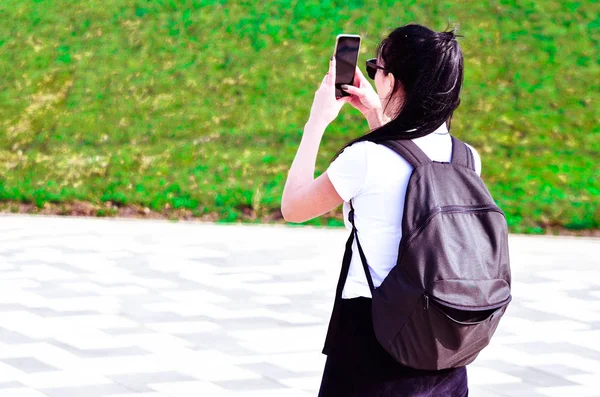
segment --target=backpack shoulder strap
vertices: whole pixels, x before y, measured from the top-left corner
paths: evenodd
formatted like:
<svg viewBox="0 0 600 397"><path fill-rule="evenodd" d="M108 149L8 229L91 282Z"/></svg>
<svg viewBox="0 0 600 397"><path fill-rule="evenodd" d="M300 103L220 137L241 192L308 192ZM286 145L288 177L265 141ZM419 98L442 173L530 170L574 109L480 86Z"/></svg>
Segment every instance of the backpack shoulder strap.
<svg viewBox="0 0 600 397"><path fill-rule="evenodd" d="M473 154L467 145L456 137L451 136L452 140L452 156L451 163L454 164L461 165L470 169L475 170L474 159Z"/></svg>
<svg viewBox="0 0 600 397"><path fill-rule="evenodd" d="M349 212L348 216L353 228L352 231L356 239L358 249L361 260L367 279L369 287L373 294L374 288L374 284L368 266L367 260L361 245L358 239L357 229L354 223L354 208L352 204L352 200L350 200L351 209Z"/></svg>
<svg viewBox="0 0 600 397"><path fill-rule="evenodd" d="M401 140L386 140L379 143L388 147L393 150L401 156L407 161L415 168L421 165L433 162L412 140L406 139Z"/></svg>

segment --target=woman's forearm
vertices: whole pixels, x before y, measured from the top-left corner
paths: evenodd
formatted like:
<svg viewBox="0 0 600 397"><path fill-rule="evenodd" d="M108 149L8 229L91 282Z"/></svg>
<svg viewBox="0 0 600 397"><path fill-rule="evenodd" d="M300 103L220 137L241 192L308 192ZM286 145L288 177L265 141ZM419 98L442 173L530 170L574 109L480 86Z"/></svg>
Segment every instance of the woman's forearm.
<svg viewBox="0 0 600 397"><path fill-rule="evenodd" d="M295 191L304 186L312 182L314 179L316 160L321 140L327 125L323 123L309 119L304 128L304 133L295 157L289 170L282 197L282 212L292 200Z"/></svg>

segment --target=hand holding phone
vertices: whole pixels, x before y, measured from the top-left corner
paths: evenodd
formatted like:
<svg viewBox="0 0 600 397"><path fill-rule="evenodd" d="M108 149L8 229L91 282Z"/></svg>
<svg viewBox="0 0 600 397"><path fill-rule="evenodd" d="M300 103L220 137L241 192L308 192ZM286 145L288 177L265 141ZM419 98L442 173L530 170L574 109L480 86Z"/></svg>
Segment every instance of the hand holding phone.
<svg viewBox="0 0 600 397"><path fill-rule="evenodd" d="M348 102L352 106L361 112L365 116L370 112L377 109L381 110L382 106L379 96L370 83L358 67L356 67L354 85L350 85L346 86L345 91L351 95L351 97Z"/></svg>

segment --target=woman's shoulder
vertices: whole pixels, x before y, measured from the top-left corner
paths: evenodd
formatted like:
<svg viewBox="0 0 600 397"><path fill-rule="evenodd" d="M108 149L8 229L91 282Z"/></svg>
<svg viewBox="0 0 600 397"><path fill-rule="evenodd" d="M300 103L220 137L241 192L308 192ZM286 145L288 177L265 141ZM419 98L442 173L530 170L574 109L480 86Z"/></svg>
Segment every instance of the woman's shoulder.
<svg viewBox="0 0 600 397"><path fill-rule="evenodd" d="M338 157L333 161L343 163L350 162L356 166L365 165L367 163L372 161L373 157L377 157L378 153L384 146L371 141L366 140L353 143L345 147Z"/></svg>
<svg viewBox="0 0 600 397"><path fill-rule="evenodd" d="M367 146L368 146L366 141L362 141L353 143L348 146L344 147L337 157L331 162L331 165L335 165L339 167L343 166L344 168L348 165L356 166L360 163L366 163L367 159Z"/></svg>
<svg viewBox="0 0 600 397"><path fill-rule="evenodd" d="M351 154L364 153L366 150L367 144L370 142L366 141L358 141L360 142L355 142L347 146L345 146L340 154L340 156L345 154L346 155Z"/></svg>
<svg viewBox="0 0 600 397"><path fill-rule="evenodd" d="M359 141L351 144L351 145L346 147L345 150L348 149L358 151L366 151L368 147L372 146L373 145L377 146L377 144L371 141L367 140L362 140L364 141Z"/></svg>

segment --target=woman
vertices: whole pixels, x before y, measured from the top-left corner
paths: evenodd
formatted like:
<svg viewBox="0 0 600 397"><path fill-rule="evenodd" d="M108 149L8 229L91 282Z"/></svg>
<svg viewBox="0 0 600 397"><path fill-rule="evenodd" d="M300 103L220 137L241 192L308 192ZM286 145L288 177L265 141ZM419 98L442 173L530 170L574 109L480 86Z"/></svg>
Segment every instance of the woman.
<svg viewBox="0 0 600 397"><path fill-rule="evenodd" d="M303 222L333 210L342 203L346 228L353 229L348 217L351 199L355 210L354 220L375 288L379 285L396 264L400 239L406 187L413 168L406 160L387 147L377 143L386 140L410 139L434 161L447 162L451 160L452 143L449 131L452 115L460 102L459 96L463 80L463 56L454 32L436 32L418 24L409 24L396 29L380 42L376 50L376 58L366 62L369 77L375 81L376 93L357 67L353 86L342 86L351 96L335 99L335 58L331 58L329 70L317 91L298 151L290 169L282 197L282 215L289 222ZM347 244L344 260L351 262L346 281L337 286L341 298L336 300L323 352L327 357L319 397L423 396L468 397L466 367L435 371L416 370L399 364L376 340L371 320L371 294L355 241L351 247ZM313 178L317 152L324 130L337 116L344 103L349 103L364 115L370 127L370 132L349 142L336 155L326 171L317 178ZM481 163L478 153L469 146L474 155L476 172L481 173Z"/></svg>

